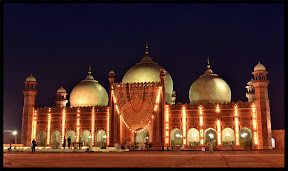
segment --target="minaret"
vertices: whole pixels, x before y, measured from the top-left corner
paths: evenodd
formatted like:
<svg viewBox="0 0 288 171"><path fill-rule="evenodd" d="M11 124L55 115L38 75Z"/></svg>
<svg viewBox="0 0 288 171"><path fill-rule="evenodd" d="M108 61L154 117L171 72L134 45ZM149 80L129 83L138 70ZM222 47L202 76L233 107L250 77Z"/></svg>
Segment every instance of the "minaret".
<svg viewBox="0 0 288 171"><path fill-rule="evenodd" d="M248 102L254 102L256 98L255 93L255 89L253 83L254 80L252 78L247 84L247 86L245 87L247 90L246 97L248 98Z"/></svg>
<svg viewBox="0 0 288 171"><path fill-rule="evenodd" d="M109 143L109 147L113 146L114 144L115 143L119 143L120 141L120 137L117 135L119 130L119 134L120 132L119 128L118 128L120 124L120 120L119 119L115 113L113 97L112 92L114 92L114 86L113 86L115 79L115 74L113 70L112 69L109 73L109 77L108 79L110 84L109 95L109 122L110 124L109 131L110 129L108 137L109 136L110 138Z"/></svg>
<svg viewBox="0 0 288 171"><path fill-rule="evenodd" d="M268 85L270 81L268 80L267 79L267 75L268 71L266 71L266 68L258 60L258 64L254 67L254 72L251 73L254 75L254 79L253 84L255 88L255 95L256 97L255 102L257 114L257 124L258 138L259 142L258 147L260 149L272 149L271 130L270 108L270 105L268 95Z"/></svg>
<svg viewBox="0 0 288 171"><path fill-rule="evenodd" d="M165 86L164 82L166 75L165 76L166 70L164 69L160 69L160 77L162 88L162 90L161 95L162 93L161 105L160 110L161 108L161 113L160 117L156 117L155 120L156 122L158 119L159 126L162 130L161 131L161 146L163 147L165 143L165 127L164 123L165 109L166 104L165 99ZM153 134L156 133L157 136L157 134L155 130L154 129ZM160 126L161 124L161 128ZM155 139L157 140L157 138ZM157 143L157 141L155 142Z"/></svg>
<svg viewBox="0 0 288 171"><path fill-rule="evenodd" d="M22 117L22 124L21 143L25 146L29 146L31 145L32 129L32 122L34 111L36 94L37 94L36 86L38 83L36 82L36 78L31 74L30 76L26 78L25 85L25 89L23 90L24 98L24 103Z"/></svg>
<svg viewBox="0 0 288 171"><path fill-rule="evenodd" d="M56 101L55 99L56 105L56 107L61 107L59 108L66 107L66 105L68 102L67 97L66 99L67 94L65 89L61 86L57 91L56 95L57 97Z"/></svg>

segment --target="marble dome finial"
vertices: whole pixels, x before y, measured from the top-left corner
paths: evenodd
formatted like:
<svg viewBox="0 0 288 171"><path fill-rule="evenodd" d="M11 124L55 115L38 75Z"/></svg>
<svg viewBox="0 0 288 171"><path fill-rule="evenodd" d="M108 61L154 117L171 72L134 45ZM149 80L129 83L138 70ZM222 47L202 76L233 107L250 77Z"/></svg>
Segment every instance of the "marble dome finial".
<svg viewBox="0 0 288 171"><path fill-rule="evenodd" d="M207 61L207 64L208 62L207 68L210 69L209 59L209 55Z"/></svg>
<svg viewBox="0 0 288 171"><path fill-rule="evenodd" d="M92 74L91 69L91 65L89 63L89 69L88 74L91 75Z"/></svg>
<svg viewBox="0 0 288 171"><path fill-rule="evenodd" d="M146 48L145 55L148 56L149 55L148 46L148 41L146 41Z"/></svg>

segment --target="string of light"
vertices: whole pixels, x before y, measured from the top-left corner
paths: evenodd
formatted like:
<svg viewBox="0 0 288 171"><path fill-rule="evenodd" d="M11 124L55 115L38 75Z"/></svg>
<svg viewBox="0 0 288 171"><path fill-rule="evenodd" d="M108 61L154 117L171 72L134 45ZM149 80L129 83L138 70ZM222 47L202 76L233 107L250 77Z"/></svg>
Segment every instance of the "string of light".
<svg viewBox="0 0 288 171"><path fill-rule="evenodd" d="M256 110L254 102L252 105L252 110L253 124L253 130L254 142L257 146L258 143L257 130L256 113Z"/></svg>
<svg viewBox="0 0 288 171"><path fill-rule="evenodd" d="M111 91L112 96L115 106L118 116L119 115L121 122L125 125L127 129L134 133L142 132L144 129L139 130L137 131L131 128L127 123L122 116L120 112L119 106L118 106L116 98L114 92L114 90ZM158 89L158 93L156 99L156 103L154 107L154 111L156 111L159 107L160 98L162 87L159 87ZM148 122L144 128L147 128L150 124L152 120L153 118L154 120L154 115L152 114L151 118Z"/></svg>

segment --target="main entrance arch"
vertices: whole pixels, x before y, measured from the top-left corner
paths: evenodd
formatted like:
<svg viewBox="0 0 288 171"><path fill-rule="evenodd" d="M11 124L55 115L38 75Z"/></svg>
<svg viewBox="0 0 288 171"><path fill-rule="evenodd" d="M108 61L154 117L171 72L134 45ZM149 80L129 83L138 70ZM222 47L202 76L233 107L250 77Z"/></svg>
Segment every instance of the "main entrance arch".
<svg viewBox="0 0 288 171"><path fill-rule="evenodd" d="M134 133L134 138L136 145L140 143L141 145L141 143L145 143L148 144L149 142L149 134L148 130L143 128L139 128L138 130L137 128L135 135Z"/></svg>

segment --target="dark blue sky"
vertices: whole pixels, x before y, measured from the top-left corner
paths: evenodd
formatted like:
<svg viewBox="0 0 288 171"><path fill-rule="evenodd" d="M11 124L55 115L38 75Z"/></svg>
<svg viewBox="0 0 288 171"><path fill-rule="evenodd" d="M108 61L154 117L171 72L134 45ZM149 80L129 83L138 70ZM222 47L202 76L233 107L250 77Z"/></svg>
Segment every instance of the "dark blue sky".
<svg viewBox="0 0 288 171"><path fill-rule="evenodd" d="M252 77L253 68L257 64L259 59L268 71L269 87L269 95L271 110L272 129L284 129L284 6L279 4L151 4L63 4L5 4L3 20L4 34L4 98L3 111L4 129L16 129L20 131L22 118L24 81L31 73L35 76L39 84L37 88L39 92L36 98L36 107L55 106L56 92L61 85L66 89L69 95L74 86L86 77L88 70L88 65L92 64L92 74L109 92L108 72L114 69L116 76L115 82L121 82L126 71L137 63L144 57L145 47L145 42L149 41L149 49L151 58L166 69L172 77L177 97L176 102L189 103L188 93L190 86L206 69L207 56L210 56L211 69L228 83L232 92L232 101L247 101L245 86Z"/></svg>

